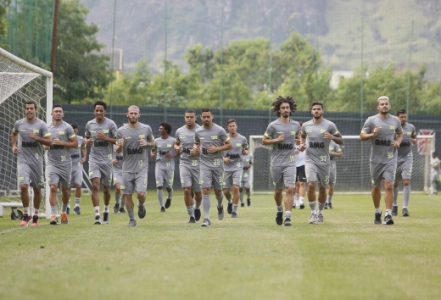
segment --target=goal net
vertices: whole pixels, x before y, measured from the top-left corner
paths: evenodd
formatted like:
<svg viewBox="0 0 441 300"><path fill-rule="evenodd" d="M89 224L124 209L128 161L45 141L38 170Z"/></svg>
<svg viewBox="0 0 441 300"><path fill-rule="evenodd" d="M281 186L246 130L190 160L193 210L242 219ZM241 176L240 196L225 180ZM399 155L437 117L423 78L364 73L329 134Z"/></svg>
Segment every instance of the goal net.
<svg viewBox="0 0 441 300"><path fill-rule="evenodd" d="M369 171L370 141L361 141L358 136L343 136L344 140L342 147L343 157L336 159L337 171L337 177L336 188L339 192L358 193L371 192L371 186L370 173ZM271 157L272 145L268 146L262 145L262 135L251 135L249 139L250 143L250 150L253 155L253 167L250 173L250 182L252 193L273 193L274 187L272 180L270 163ZM430 169L429 167L431 150L434 150L434 135L417 135L417 145L412 147L413 155L413 166L411 184L412 192L428 192L430 184Z"/></svg>
<svg viewBox="0 0 441 300"><path fill-rule="evenodd" d="M46 108L52 106L52 73L42 69L23 60L0 48L0 171L0 193L1 201L6 200L14 200L21 203L17 174L17 159L16 155L12 153L12 147L10 137L14 124L16 121L25 117L24 108L26 102L30 100L35 101L38 105L38 118L50 123L51 117ZM42 209L45 205L47 215L50 215L50 206L48 203L48 198L49 189L46 188L46 201L42 201Z"/></svg>

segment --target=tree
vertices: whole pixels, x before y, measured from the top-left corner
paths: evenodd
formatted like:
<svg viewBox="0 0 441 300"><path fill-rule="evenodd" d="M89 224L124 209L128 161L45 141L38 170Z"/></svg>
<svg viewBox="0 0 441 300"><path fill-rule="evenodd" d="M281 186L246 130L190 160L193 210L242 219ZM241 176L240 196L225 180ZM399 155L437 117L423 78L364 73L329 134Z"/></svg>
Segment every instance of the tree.
<svg viewBox="0 0 441 300"><path fill-rule="evenodd" d="M7 30L7 23L5 18L6 14L7 8L9 5L11 0L0 0L0 46L3 47L5 46L2 42L3 39L6 34Z"/></svg>

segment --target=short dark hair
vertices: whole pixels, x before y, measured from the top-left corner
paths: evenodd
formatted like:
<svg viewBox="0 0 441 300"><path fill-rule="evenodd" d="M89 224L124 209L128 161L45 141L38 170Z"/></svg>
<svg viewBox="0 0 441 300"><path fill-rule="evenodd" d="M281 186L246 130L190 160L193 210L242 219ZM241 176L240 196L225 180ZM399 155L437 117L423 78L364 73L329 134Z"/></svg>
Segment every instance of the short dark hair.
<svg viewBox="0 0 441 300"><path fill-rule="evenodd" d="M271 111L276 113L278 118L279 116L280 118L280 112L279 112L281 104L283 103L287 103L290 105L290 109L291 109L290 115L296 111L297 107L297 105L293 97L288 96L285 98L281 96L280 96L271 104L272 107Z"/></svg>
<svg viewBox="0 0 441 300"><path fill-rule="evenodd" d="M160 123L160 125L161 126L166 130L168 134L170 134L172 130L172 126L167 122L164 122Z"/></svg>
<svg viewBox="0 0 441 300"><path fill-rule="evenodd" d="M187 113L191 113L196 114L196 111L193 109L188 109L184 112Z"/></svg>
<svg viewBox="0 0 441 300"><path fill-rule="evenodd" d="M316 105L320 105L323 110L323 103L319 101L314 101L311 105L311 109Z"/></svg>
<svg viewBox="0 0 441 300"><path fill-rule="evenodd" d="M210 108L202 108L201 111L201 116L202 114L202 113L207 112L213 113L212 112Z"/></svg>
<svg viewBox="0 0 441 300"><path fill-rule="evenodd" d="M56 108L62 108L63 109L62 105L60 104L54 104L52 110L54 110Z"/></svg>
<svg viewBox="0 0 441 300"><path fill-rule="evenodd" d="M236 120L231 118L232 119L228 119L227 124L228 126L230 123L234 123L232 122L236 123Z"/></svg>
<svg viewBox="0 0 441 300"><path fill-rule="evenodd" d="M25 107L27 105L33 104L35 109L37 109L37 107L38 107L36 102L31 100L29 100L25 103Z"/></svg>
<svg viewBox="0 0 441 300"><path fill-rule="evenodd" d="M406 110L404 109L399 109L397 112L397 116L399 116L401 114L407 114Z"/></svg>
<svg viewBox="0 0 441 300"><path fill-rule="evenodd" d="M100 100L96 100L98 101L95 101L93 105L95 111L96 106L99 106L97 105L103 106L104 110L107 110L107 105L104 101Z"/></svg>
<svg viewBox="0 0 441 300"><path fill-rule="evenodd" d="M78 129L78 125L76 123L72 123L71 125L73 129Z"/></svg>

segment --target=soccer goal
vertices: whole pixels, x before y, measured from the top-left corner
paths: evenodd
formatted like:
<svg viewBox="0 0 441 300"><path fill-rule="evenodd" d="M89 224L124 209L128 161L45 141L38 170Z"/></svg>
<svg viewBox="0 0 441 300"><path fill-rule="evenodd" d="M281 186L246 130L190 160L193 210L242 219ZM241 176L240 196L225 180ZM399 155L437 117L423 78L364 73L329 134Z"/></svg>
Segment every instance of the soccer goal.
<svg viewBox="0 0 441 300"><path fill-rule="evenodd" d="M342 147L343 157L336 160L337 168L337 176L336 191L347 193L370 193L371 189L371 185L369 167L369 161L371 141L361 141L358 135L347 135L342 137L344 138L344 144ZM273 193L274 187L272 180L270 167L272 146L268 146L262 145L262 135L251 135L249 139L250 146L250 150L253 156L253 167L250 173L250 183L252 192L258 194ZM434 150L435 144L434 135L417 135L417 145L412 147L413 155L413 166L411 184L413 192L428 192L430 184L430 166L429 168L431 150Z"/></svg>
<svg viewBox="0 0 441 300"><path fill-rule="evenodd" d="M25 117L24 106L26 101L32 100L38 103L39 111L37 117L49 123L53 122L50 113L47 113L47 108L52 107L53 99L53 78L52 73L27 62L0 48L0 171L0 199L7 199L6 205L11 207L11 200L21 205L20 192L17 175L17 160L16 155L12 153L12 148L10 137L14 123L18 120ZM50 215L49 194L49 189L46 187L45 191L46 195L46 201L42 201L42 208L45 206L46 215Z"/></svg>

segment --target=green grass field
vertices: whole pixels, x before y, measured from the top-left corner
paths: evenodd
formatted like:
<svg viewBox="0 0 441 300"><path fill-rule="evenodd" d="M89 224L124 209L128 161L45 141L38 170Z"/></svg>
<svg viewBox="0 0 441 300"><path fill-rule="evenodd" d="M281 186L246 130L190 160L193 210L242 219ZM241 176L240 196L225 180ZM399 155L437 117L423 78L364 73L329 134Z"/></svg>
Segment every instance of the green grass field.
<svg viewBox="0 0 441 300"><path fill-rule="evenodd" d="M395 217L395 226L373 225L373 206L369 195L335 195L333 202L335 208L324 213L325 221L324 225L308 225L309 208L293 211L293 226L284 228L275 224L275 205L271 195L257 195L252 197L252 207L239 208L239 217L233 220L227 213L223 221L218 221L213 200L211 214L212 224L211 228L201 228L201 222L189 224L181 193L176 193L171 208L160 214L154 191L149 191L146 218L138 221L138 227L127 228L127 214L111 214L110 225L94 226L90 197L83 197L81 215L70 215L68 225L49 226L47 220L41 220L39 228L23 227L9 218L10 208L6 209L5 217L0 219L0 299L252 299L439 299L441 292L441 196L411 195L410 217Z"/></svg>

